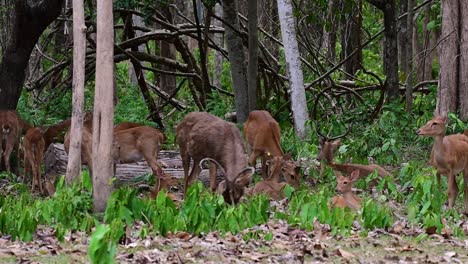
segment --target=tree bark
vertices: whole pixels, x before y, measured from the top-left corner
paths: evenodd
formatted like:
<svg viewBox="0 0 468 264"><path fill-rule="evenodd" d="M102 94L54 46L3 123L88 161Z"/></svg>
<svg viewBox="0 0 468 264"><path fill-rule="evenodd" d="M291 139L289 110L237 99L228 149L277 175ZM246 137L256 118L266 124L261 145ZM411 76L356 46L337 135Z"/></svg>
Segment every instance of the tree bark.
<svg viewBox="0 0 468 264"><path fill-rule="evenodd" d="M408 20L406 19L400 19L398 24L399 26L398 35L399 57L399 61L400 69L405 78L406 78L408 71L408 67L407 62L408 58L407 53L407 46L409 41L408 36L407 29L408 31ZM399 4L400 11L400 15L405 13L409 10L408 7L408 1L412 1L410 0L400 0L400 6Z"/></svg>
<svg viewBox="0 0 468 264"><path fill-rule="evenodd" d="M338 21L338 17L337 13L339 0L328 0L327 17L327 23L329 23L328 27L324 27L324 47L326 48L327 58L332 62L336 62L336 43L337 39Z"/></svg>
<svg viewBox="0 0 468 264"><path fill-rule="evenodd" d="M437 100L436 112L443 116L447 116L448 112L456 112L457 107L458 66L459 47L457 44L458 39L459 13L459 0L442 0L441 8L442 16L442 31L439 56L440 60L439 82Z"/></svg>
<svg viewBox="0 0 468 264"><path fill-rule="evenodd" d="M63 0L58 0L40 1L34 5L30 5L28 0L16 0L14 10L14 18L12 34L2 55L2 60L0 64L0 83L2 84L0 88L0 110L11 109L15 109L20 96L25 77L25 70L28 64L31 53L40 36L50 23L56 19L60 13Z"/></svg>
<svg viewBox="0 0 468 264"><path fill-rule="evenodd" d="M108 199L113 188L111 180L114 172L113 167L113 160L111 155L113 143L113 112L114 108L113 101L114 66L113 57L114 50L113 11L112 0L97 0L97 36L96 59L96 80L93 121L93 203L95 212L103 212L106 208Z"/></svg>
<svg viewBox="0 0 468 264"><path fill-rule="evenodd" d="M212 80L214 86L217 87L221 88L222 86L221 80L222 76L223 64L223 57L221 52L215 50L214 53L214 64ZM214 42L220 47L224 47L224 37L222 33L215 33L214 38ZM223 17L223 13L221 4L216 4L214 9L215 15L219 17ZM213 21L213 25L217 27L222 27L222 23L218 20L216 19Z"/></svg>
<svg viewBox="0 0 468 264"><path fill-rule="evenodd" d="M460 118L466 122L468 121L468 2L465 0L460 0L460 42L460 59L459 82L459 97L460 95L459 104Z"/></svg>
<svg viewBox="0 0 468 264"><path fill-rule="evenodd" d="M366 0L370 3L383 12L384 18L384 26L385 30L384 35L384 60L384 70L386 77L386 81L385 85L388 96L390 100L396 100L399 96L398 66L398 55L396 15L396 7L395 0Z"/></svg>
<svg viewBox="0 0 468 264"><path fill-rule="evenodd" d="M282 40L283 40L286 64L290 79L291 95L291 104L296 134L299 138L304 139L308 137L309 131L305 125L308 120L307 108L301 63L299 56L299 50L296 36L295 23L291 0L277 0L281 30Z"/></svg>
<svg viewBox="0 0 468 264"><path fill-rule="evenodd" d="M345 72L353 77L362 64L362 49L360 49L361 43L361 38L362 18L361 14L362 10L362 2L359 0L356 5L353 5L350 11L349 15L346 16L347 21L343 24L342 39L343 54L342 59L343 59L349 56L353 51L358 50L351 58L344 63L343 67Z"/></svg>
<svg viewBox="0 0 468 264"><path fill-rule="evenodd" d="M406 90L405 94L406 100L406 111L410 113L412 110L412 98L414 78L413 61L413 41L412 41L406 45L406 61L405 61L407 73L406 76ZM407 40L413 40L413 29L414 25L413 21L414 15L414 10L415 0L408 0L407 13L407 18L406 16L407 24Z"/></svg>
<svg viewBox="0 0 468 264"><path fill-rule="evenodd" d="M231 67L231 74L235 99L236 113L238 123L243 123L246 121L248 114L248 88L246 76L244 49L241 36L238 35L231 27L231 26L236 30L240 29L237 9L237 1L227 0L222 0L223 10L223 18L230 26L225 26L228 55Z"/></svg>
<svg viewBox="0 0 468 264"><path fill-rule="evenodd" d="M72 121L70 131L70 137L69 154L66 175L66 183L69 185L77 178L81 170L81 148L82 140L83 118L84 93L85 79L86 38L86 30L84 12L84 4L83 0L74 0L73 3L73 80L72 108Z"/></svg>
<svg viewBox="0 0 468 264"><path fill-rule="evenodd" d="M248 36L249 34L248 45L249 60L248 65L248 87L249 113L257 108L257 84L258 62L258 46L259 48L258 39L258 15L257 0L248 0Z"/></svg>

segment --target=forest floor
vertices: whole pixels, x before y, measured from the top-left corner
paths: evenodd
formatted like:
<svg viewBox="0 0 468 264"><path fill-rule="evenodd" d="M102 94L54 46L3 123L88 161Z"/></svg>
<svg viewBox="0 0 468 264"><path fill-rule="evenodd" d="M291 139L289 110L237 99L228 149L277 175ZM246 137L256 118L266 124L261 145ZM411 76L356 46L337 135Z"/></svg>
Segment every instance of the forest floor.
<svg viewBox="0 0 468 264"><path fill-rule="evenodd" d="M212 232L198 236L185 232L169 233L165 236L148 236L142 239L139 231L143 223L139 223L127 228L125 237L121 239L117 251L116 262L123 263L322 263L468 263L468 240L453 237L450 230L444 230L441 235L409 225L405 219L400 218L390 230L378 229L365 233L356 221L350 236L344 237L332 235L330 226L314 222L314 231L306 231L289 225L281 220L270 220L265 224L248 229L236 234ZM58 242L53 230L47 227L40 227L31 242L12 241L9 236L0 236L0 263L88 263L89 234L78 232L67 233L63 242ZM181 176L181 166L180 157L171 152L160 160L166 165L165 172ZM178 185L174 190L177 197L181 197L182 188ZM287 206L286 201L274 202L276 207ZM460 222L464 231L468 230L468 223L464 220ZM137 166L145 166L140 162ZM421 241L421 233L425 238Z"/></svg>

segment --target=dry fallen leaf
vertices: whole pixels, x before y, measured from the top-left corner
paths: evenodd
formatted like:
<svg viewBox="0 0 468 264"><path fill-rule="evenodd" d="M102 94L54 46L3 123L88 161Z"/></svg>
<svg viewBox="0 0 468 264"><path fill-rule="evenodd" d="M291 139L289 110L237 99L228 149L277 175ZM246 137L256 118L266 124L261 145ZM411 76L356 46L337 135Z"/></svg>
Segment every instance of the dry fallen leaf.
<svg viewBox="0 0 468 264"><path fill-rule="evenodd" d="M350 259L355 258L355 255L349 252L339 248L339 250L338 248L335 252L335 254L349 260Z"/></svg>

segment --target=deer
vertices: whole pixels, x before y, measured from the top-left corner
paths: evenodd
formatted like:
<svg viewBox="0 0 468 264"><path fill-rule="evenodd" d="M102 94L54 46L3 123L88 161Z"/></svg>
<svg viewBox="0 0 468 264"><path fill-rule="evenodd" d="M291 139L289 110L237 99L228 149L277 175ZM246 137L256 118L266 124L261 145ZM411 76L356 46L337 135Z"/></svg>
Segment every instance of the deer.
<svg viewBox="0 0 468 264"><path fill-rule="evenodd" d="M157 159L157 155L160 150L160 145L166 141L166 137L160 130L147 126L139 126L137 127L131 128L119 131L114 133L114 145L118 147L117 154L114 159L121 163L127 163L136 162L144 158L145 160L151 168L156 181L156 185L154 193L158 191L167 184L172 184L172 181L167 177L162 169L158 164Z"/></svg>
<svg viewBox="0 0 468 264"><path fill-rule="evenodd" d="M279 125L269 112L261 110L255 110L250 112L247 120L244 124L244 135L248 144L250 147L250 153L248 162L250 166L255 166L257 158L261 156L262 175L264 179L271 179L268 171L274 171L275 173L291 173L284 177L289 184L295 186L299 187L300 169L291 159L291 154L289 153L285 155L280 145L280 129ZM269 166L278 166L267 169L267 162L277 157L282 158L282 162L278 159L274 162L269 162ZM278 176L273 180L281 180Z"/></svg>
<svg viewBox="0 0 468 264"><path fill-rule="evenodd" d="M14 148L19 149L19 140L21 136L30 126L27 122L23 120L15 110L7 110L3 111L0 111L0 122L1 132L0 166L2 161L3 161L5 168L7 172L11 172L10 161L10 156ZM17 164L19 164L19 159L17 159Z"/></svg>
<svg viewBox="0 0 468 264"><path fill-rule="evenodd" d="M464 135L468 137L468 129L465 129L464 131Z"/></svg>
<svg viewBox="0 0 468 264"><path fill-rule="evenodd" d="M124 130L137 127L144 126L143 124L130 122L122 122L114 126L114 132L118 132Z"/></svg>
<svg viewBox="0 0 468 264"><path fill-rule="evenodd" d="M244 151L244 147L239 129L232 123L225 121L220 118L205 112L193 112L186 115L182 121L176 126L176 142L179 146L184 170L184 187L186 196L188 186L193 184L194 180L198 177L201 171L201 166L204 161L210 161L209 171L210 177L210 188L212 192L216 191L223 196L225 201L230 204L237 204L245 191L245 187L249 185L254 172L254 168L248 166L247 159ZM216 187L216 167L219 168L224 176L224 180ZM192 169L189 176L189 168L191 159L193 163Z"/></svg>
<svg viewBox="0 0 468 264"><path fill-rule="evenodd" d="M370 174L376 171L379 176L384 177L392 175L380 166L376 164L370 164L366 165L362 164L353 164L349 163L345 164L338 164L334 163L334 154L341 144L341 138L345 137L350 131L350 126L347 131L342 135L330 138L322 134L317 127L317 132L319 136L319 153L317 159L323 162L328 165L333 169L349 175L357 169L361 178L366 177ZM321 170L323 170L323 166L321 166Z"/></svg>
<svg viewBox="0 0 468 264"><path fill-rule="evenodd" d="M32 183L31 192L33 192L35 188L36 184L39 185L40 192L44 194L40 178L41 180L41 166L43 159L44 154L49 145L54 141L57 135L70 125L70 118L57 124L47 127L32 127L28 129L25 135L23 140L24 158L24 173L23 182L25 182L26 177L28 173L28 168L31 168L32 176Z"/></svg>
<svg viewBox="0 0 468 264"><path fill-rule="evenodd" d="M43 135L44 131L40 128L33 128L28 129L25 135L23 140L24 156L24 175L23 182L25 182L26 176L28 173L28 167L32 168L31 169L32 175L32 181L31 192L33 192L37 183L42 194L43 192L42 184L40 180L41 172L41 165L45 149L45 141Z"/></svg>
<svg viewBox="0 0 468 264"><path fill-rule="evenodd" d="M262 180L258 182L257 182L252 191L253 196L254 195L261 194L265 194L267 195L274 200L278 201L284 199L285 197L283 191L287 183L285 182L279 182L268 180Z"/></svg>
<svg viewBox="0 0 468 264"><path fill-rule="evenodd" d="M465 214L468 213L468 136L461 134L445 135L445 129L447 122L447 116L443 117L436 113L435 112L434 118L416 131L417 135L424 136L433 137L434 143L432 148L430 161L431 165L437 169L437 180L440 186L440 178L442 174L448 177L448 207L453 208L459 191L456 181L456 175L463 171L464 181L464 210Z"/></svg>
<svg viewBox="0 0 468 264"><path fill-rule="evenodd" d="M278 183L284 181L293 187L297 190L300 186L300 168L295 162L291 160L291 154L285 154L287 155L273 157L267 162L268 168L268 176L267 180Z"/></svg>
<svg viewBox="0 0 468 264"><path fill-rule="evenodd" d="M355 182L360 179L360 174L359 170L354 170L350 177L346 177L342 176L340 172L335 171L336 178L337 182L336 191L342 194L341 196L334 196L331 200L331 205L334 207L345 208L347 207L353 210L359 210L361 206L361 199L356 195L352 191L352 187Z"/></svg>

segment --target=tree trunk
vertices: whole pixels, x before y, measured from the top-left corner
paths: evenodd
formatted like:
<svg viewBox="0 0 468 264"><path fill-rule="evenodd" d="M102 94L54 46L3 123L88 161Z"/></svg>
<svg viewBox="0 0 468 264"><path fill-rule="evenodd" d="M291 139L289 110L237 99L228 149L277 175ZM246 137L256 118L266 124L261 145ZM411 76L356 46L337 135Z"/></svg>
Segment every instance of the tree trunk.
<svg viewBox="0 0 468 264"><path fill-rule="evenodd" d="M38 1L36 5L30 5L29 1L21 0L16 0L14 10L14 20L10 38L2 55L2 60L0 64L0 82L2 85L0 89L0 109L15 109L20 96L25 76L25 70L28 64L31 53L40 36L50 23L56 19L60 13L63 0Z"/></svg>
<svg viewBox="0 0 468 264"><path fill-rule="evenodd" d="M406 90L405 94L406 100L406 111L410 113L412 110L412 103L413 83L414 79L413 62L413 45L412 41L406 45L406 68L407 72L406 77ZM407 40L413 40L413 29L414 25L413 21L414 15L414 10L415 0L408 0L408 4L407 8L408 8L406 20L407 20Z"/></svg>
<svg viewBox="0 0 468 264"><path fill-rule="evenodd" d="M14 9L14 1L8 0L0 0L0 7L1 5L0 12L0 54L3 54L4 50L6 50L7 44L9 41L13 25Z"/></svg>
<svg viewBox="0 0 468 264"><path fill-rule="evenodd" d="M386 76L386 80L385 85L386 89L389 99L394 100L398 99L399 95L398 65L398 50L396 16L396 7L395 0L366 0L370 3L383 12L384 18L384 26L385 30L384 35L384 53L383 51L384 72Z"/></svg>
<svg viewBox="0 0 468 264"><path fill-rule="evenodd" d="M277 0L281 30L282 40L283 40L286 64L289 75L289 81L291 89L291 104L296 134L299 138L304 139L308 137L309 132L305 125L308 120L307 108L301 63L299 56L299 50L296 36L295 23L291 0Z"/></svg>
<svg viewBox="0 0 468 264"><path fill-rule="evenodd" d="M400 19L398 24L399 26L398 35L399 57L399 61L400 69L405 79L406 77L408 72L408 68L407 61L408 61L407 50L408 42L409 42L407 30L408 28L408 24L407 26L408 20L406 19ZM412 1L410 0L400 0L400 6L399 4L400 10L400 15L405 13L409 10L408 7L408 1Z"/></svg>
<svg viewBox="0 0 468 264"><path fill-rule="evenodd" d="M95 212L103 212L106 208L108 199L113 188L111 180L113 176L113 160L111 155L113 143L113 112L114 108L113 101L114 64L113 59L114 44L113 19L113 11L112 0L97 0L97 36L96 59L96 80L93 121L93 203Z"/></svg>
<svg viewBox="0 0 468 264"><path fill-rule="evenodd" d="M362 61L362 49L360 49L361 41L362 15L361 17L362 7L362 2L359 0L356 5L353 5L348 16L346 16L347 21L344 22L342 34L343 59L349 56L353 52L357 49L359 50L352 56L352 58L346 61L343 66L345 72L353 77L357 71L361 67Z"/></svg>
<svg viewBox="0 0 468 264"><path fill-rule="evenodd" d="M238 123L243 123L246 121L248 114L248 90L245 66L246 61L245 60L244 49L241 36L238 35L231 27L238 31L240 27L237 10L237 2L230 0L222 0L223 8L223 19L230 25L225 25L226 39L229 60L231 67L231 74L233 86L235 101L237 120Z"/></svg>
<svg viewBox="0 0 468 264"><path fill-rule="evenodd" d="M460 8L458 0L442 0L441 8L442 16L442 30L439 57L440 61L439 82L436 111L441 115L446 116L448 112L456 112L457 107L458 68L459 47L457 44L458 40L459 12L459 8Z"/></svg>
<svg viewBox="0 0 468 264"><path fill-rule="evenodd" d="M84 12L84 5L83 0L74 0L73 3L73 80L72 108L72 121L70 131L70 137L69 154L66 175L66 183L69 185L77 178L81 170L81 148L82 140L83 118L84 91L85 81L85 68L86 46L86 30Z"/></svg>
<svg viewBox="0 0 468 264"><path fill-rule="evenodd" d="M214 86L221 88L222 86L221 80L222 76L223 64L223 57L222 53L215 50L214 51L214 64L212 80ZM215 34L214 35L214 42L220 47L224 47L224 38L222 33L217 33ZM219 17L223 17L223 13L221 4L216 4L214 9L215 15ZM218 21L220 20L215 19L212 24L217 27L222 27L222 22Z"/></svg>
<svg viewBox="0 0 468 264"><path fill-rule="evenodd" d="M337 13L339 0L330 0L328 3L327 16L327 20L329 25L324 28L324 46L326 50L327 58L332 62L336 62L336 43L337 39L338 21L338 17Z"/></svg>
<svg viewBox="0 0 468 264"><path fill-rule="evenodd" d="M249 113L257 108L257 84L258 62L258 21L257 0L248 0L248 37L249 35L248 44L249 61L248 63L248 87Z"/></svg>
<svg viewBox="0 0 468 264"><path fill-rule="evenodd" d="M138 82L136 74L132 64L130 63L129 62L128 71L130 80L133 85L138 85ZM145 26L144 21L142 17L136 15L132 15L132 20L135 26L138 27L143 27ZM142 35L143 35L142 31L135 31L135 36L138 37ZM143 45L139 45L138 47L138 51L143 52L144 52L144 47Z"/></svg>
<svg viewBox="0 0 468 264"><path fill-rule="evenodd" d="M459 104L460 118L466 122L468 121L468 2L465 0L460 0L460 37L460 58L459 81L459 97L460 95Z"/></svg>

